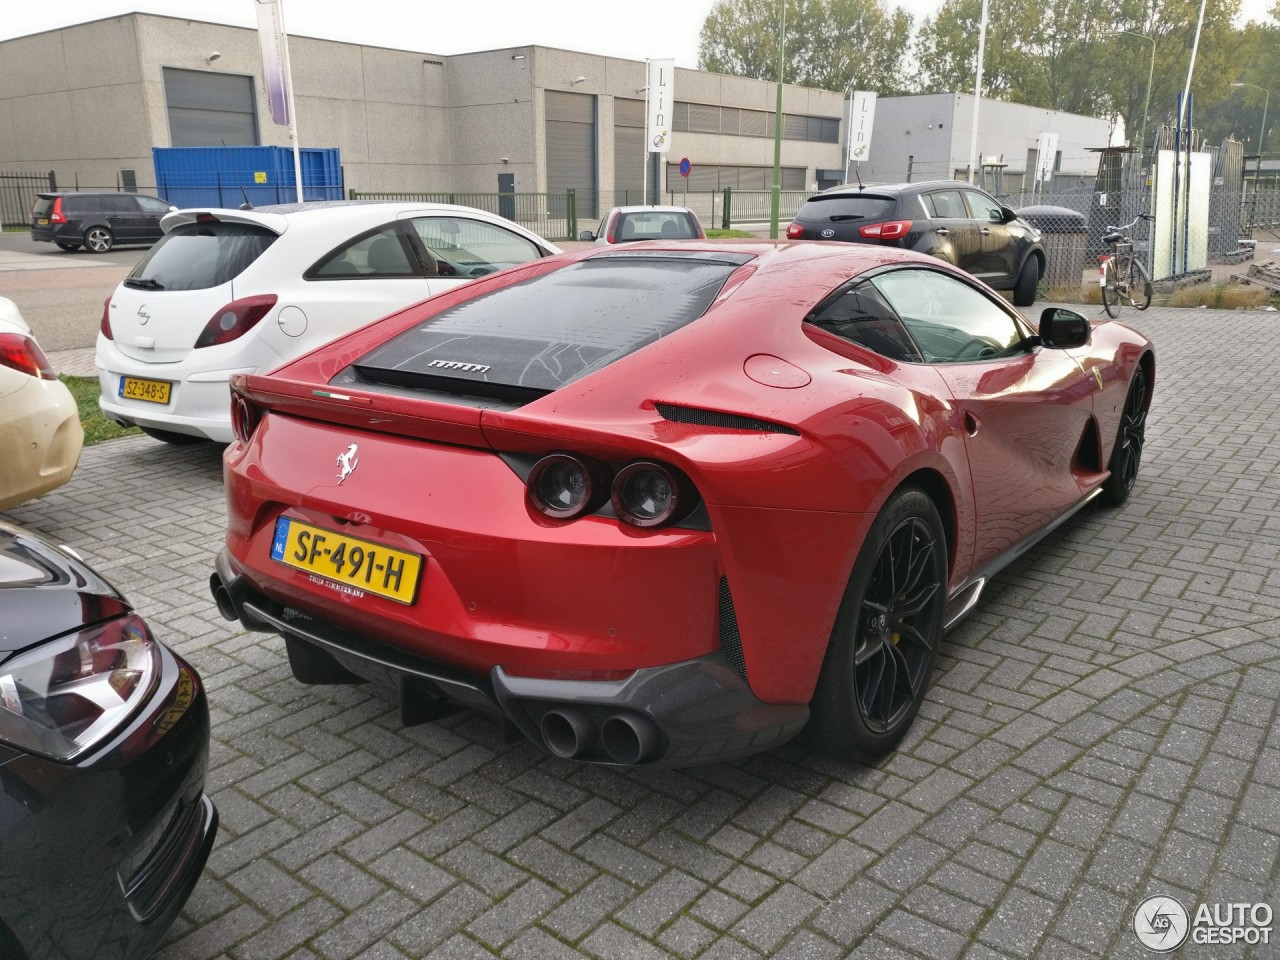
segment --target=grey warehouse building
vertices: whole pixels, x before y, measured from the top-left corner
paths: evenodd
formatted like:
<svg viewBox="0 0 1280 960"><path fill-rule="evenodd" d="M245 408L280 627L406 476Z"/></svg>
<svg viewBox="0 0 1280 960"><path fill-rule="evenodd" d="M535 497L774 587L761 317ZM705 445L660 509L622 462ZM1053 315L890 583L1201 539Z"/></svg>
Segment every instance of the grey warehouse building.
<svg viewBox="0 0 1280 960"><path fill-rule="evenodd" d="M643 146L645 63L535 46L449 56L290 36L290 55L300 145L339 148L345 187L362 192L498 192L500 175L511 177L518 192L577 191L580 214L592 216L596 202L638 202L646 173ZM54 171L60 188L132 185L147 192L156 188L152 146L289 145L288 130L269 119L257 30L139 13L132 13L0 42L0 171ZM671 151L658 175L683 189L676 166L682 156L692 160L689 190L767 189L772 180L775 86L767 82L677 68ZM805 190L837 183L843 171L841 136L842 95L787 85L784 94L782 172L784 189Z"/></svg>
<svg viewBox="0 0 1280 960"><path fill-rule="evenodd" d="M675 70L671 152L647 171L644 142L646 63L536 46L446 56L292 35L290 53L299 138L303 147L338 148L344 189L377 194L560 194L575 190L578 216L586 221L610 203L638 203L646 179L652 203L654 176L678 203L684 190L704 218L722 190L765 191L772 184L775 88L770 82L684 69ZM289 146L288 129L270 122L257 30L150 14L131 13L0 42L0 174L52 172L60 188L157 190L152 147L240 145ZM880 98L869 160L859 168L866 183L965 176L974 97L962 93ZM782 185L793 208L810 192L843 182L847 101L839 93L785 84L782 126ZM1106 146L1108 122L984 99L979 140L981 155L1006 156L1009 175L1033 168L1036 137L1042 129L1060 133L1058 170L1084 176L1097 165L1086 148ZM693 162L687 182L676 170L682 156Z"/></svg>

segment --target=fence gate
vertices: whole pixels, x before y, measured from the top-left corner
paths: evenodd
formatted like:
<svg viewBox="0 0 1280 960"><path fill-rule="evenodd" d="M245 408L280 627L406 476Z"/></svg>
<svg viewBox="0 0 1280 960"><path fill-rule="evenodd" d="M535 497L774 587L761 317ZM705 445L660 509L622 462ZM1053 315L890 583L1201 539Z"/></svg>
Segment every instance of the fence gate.
<svg viewBox="0 0 1280 960"><path fill-rule="evenodd" d="M20 227L29 226L32 209L36 193L56 190L56 182L53 172L45 174L0 172L0 227Z"/></svg>

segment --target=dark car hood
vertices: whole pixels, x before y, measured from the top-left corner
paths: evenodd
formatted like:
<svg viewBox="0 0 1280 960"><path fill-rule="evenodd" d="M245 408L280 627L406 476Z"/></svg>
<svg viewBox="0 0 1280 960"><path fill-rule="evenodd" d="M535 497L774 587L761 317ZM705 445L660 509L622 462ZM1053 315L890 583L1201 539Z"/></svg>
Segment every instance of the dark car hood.
<svg viewBox="0 0 1280 960"><path fill-rule="evenodd" d="M118 616L131 609L119 592L88 567L29 531L0 522L0 660L9 654L92 623Z"/></svg>

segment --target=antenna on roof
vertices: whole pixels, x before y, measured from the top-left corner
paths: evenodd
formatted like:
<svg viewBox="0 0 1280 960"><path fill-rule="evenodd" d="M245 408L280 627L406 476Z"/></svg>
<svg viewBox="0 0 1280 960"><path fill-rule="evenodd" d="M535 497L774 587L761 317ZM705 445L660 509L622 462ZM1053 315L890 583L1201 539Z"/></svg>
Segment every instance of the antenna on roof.
<svg viewBox="0 0 1280 960"><path fill-rule="evenodd" d="M865 189L860 177L860 162L854 165L854 169L855 175L858 181L859 186L860 190Z"/></svg>
<svg viewBox="0 0 1280 960"><path fill-rule="evenodd" d="M238 208L241 210L250 210L255 209L247 196L247 192L242 184L240 189L244 198L244 203Z"/></svg>

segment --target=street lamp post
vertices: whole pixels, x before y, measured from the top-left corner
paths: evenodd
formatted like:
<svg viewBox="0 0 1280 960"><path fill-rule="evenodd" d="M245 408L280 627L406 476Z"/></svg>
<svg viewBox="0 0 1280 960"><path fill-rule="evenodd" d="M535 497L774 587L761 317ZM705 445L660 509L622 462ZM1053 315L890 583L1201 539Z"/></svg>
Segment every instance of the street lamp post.
<svg viewBox="0 0 1280 960"><path fill-rule="evenodd" d="M1156 47L1155 38L1148 35L1126 30L1113 32L1113 36L1122 34L1140 38L1146 40L1151 43L1152 47L1147 88L1140 137L1140 159L1145 154L1146 144L1145 138L1153 76Z"/></svg>
<svg viewBox="0 0 1280 960"><path fill-rule="evenodd" d="M781 145L783 121L783 95L786 0L780 0L778 34L777 40L778 50L775 121L773 176L770 205L770 239L778 239L780 210L780 178Z"/></svg>
<svg viewBox="0 0 1280 960"><path fill-rule="evenodd" d="M1263 149L1263 140L1265 136L1267 110L1269 103L1269 90L1260 86L1254 84L1242 82L1230 84L1234 87L1246 87L1262 91L1264 94L1264 108L1261 127L1259 136L1258 155L1258 163L1255 169L1255 191L1259 179Z"/></svg>

